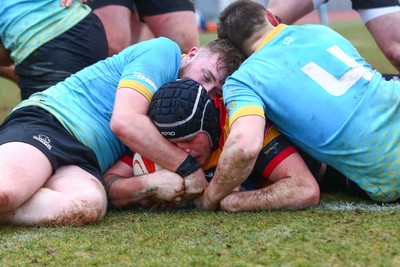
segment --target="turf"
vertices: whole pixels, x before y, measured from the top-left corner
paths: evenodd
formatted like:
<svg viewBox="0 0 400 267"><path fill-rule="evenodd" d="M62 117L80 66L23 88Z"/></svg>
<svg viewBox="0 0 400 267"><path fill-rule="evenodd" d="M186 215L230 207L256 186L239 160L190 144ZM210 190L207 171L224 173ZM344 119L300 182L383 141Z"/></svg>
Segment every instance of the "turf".
<svg viewBox="0 0 400 267"><path fill-rule="evenodd" d="M58 266L65 264L69 266L395 266L400 263L399 228L400 208L377 211L367 211L360 208L349 210L332 210L324 208L320 207L295 212L291 211L260 212L233 214L222 212L188 211L171 211L167 212L141 211L110 212L102 223L82 228L65 227L61 228L41 228L7 227L0 228L1 237L0 262L3 266L24 266L28 265L41 266L47 265Z"/></svg>
<svg viewBox="0 0 400 267"><path fill-rule="evenodd" d="M339 194L323 194L320 206L300 211L291 211L259 212L232 214L223 212L189 211L167 211L163 212L138 210L109 212L102 223L81 228L69 227L26 227L0 226L0 266L7 266L250 266L400 266L400 204L382 205ZM362 25L357 22L346 22L330 25L349 38L359 48L362 55L377 69L383 72L395 72L386 60ZM0 79L0 122L17 102L19 102L19 93L17 87L4 79ZM215 34L202 34L201 39L202 43L215 37Z"/></svg>

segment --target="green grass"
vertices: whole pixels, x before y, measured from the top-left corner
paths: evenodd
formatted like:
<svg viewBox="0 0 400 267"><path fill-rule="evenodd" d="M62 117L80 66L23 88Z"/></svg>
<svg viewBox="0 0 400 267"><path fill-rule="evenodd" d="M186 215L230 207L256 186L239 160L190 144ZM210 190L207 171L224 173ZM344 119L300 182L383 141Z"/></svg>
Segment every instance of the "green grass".
<svg viewBox="0 0 400 267"><path fill-rule="evenodd" d="M65 264L69 266L255 266L397 266L400 262L400 240L398 222L400 218L399 209L393 211L369 212L361 210L343 211L334 211L315 208L296 212L286 211L231 214L223 212L188 211L150 212L140 211L110 212L101 224L78 228L69 227L53 228L0 227L1 240L0 251L0 265L5 266L59 266Z"/></svg>
<svg viewBox="0 0 400 267"><path fill-rule="evenodd" d="M379 205L338 194L324 194L320 206L300 211L284 211L231 214L223 212L189 211L169 211L163 212L135 210L108 213L102 223L81 228L67 227L26 227L0 226L0 266L208 266L378 266L400 266L400 205ZM395 72L372 41L364 41L370 37L361 23L332 23L333 27L346 36L359 48L362 55L377 69L383 72ZM19 92L16 86L0 78L0 122L19 100ZM215 33L201 36L202 43L215 37Z"/></svg>
<svg viewBox="0 0 400 267"><path fill-rule="evenodd" d="M0 121L1 123L10 111L20 100L20 95L18 87L12 82L6 79L0 77Z"/></svg>
<svg viewBox="0 0 400 267"><path fill-rule="evenodd" d="M399 73L389 62L377 46L374 40L362 22L357 20L358 21L353 21L333 22L328 25L336 30L352 42L352 43L358 50L361 55L371 64L373 68L383 73Z"/></svg>

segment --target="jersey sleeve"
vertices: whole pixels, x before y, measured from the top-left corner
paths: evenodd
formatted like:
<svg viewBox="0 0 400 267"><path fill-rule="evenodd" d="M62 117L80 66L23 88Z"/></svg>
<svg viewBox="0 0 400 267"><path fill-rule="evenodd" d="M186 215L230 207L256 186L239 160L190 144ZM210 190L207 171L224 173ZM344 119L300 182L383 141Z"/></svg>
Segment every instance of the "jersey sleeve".
<svg viewBox="0 0 400 267"><path fill-rule="evenodd" d="M128 48L123 51L125 54L123 58L126 62L121 74L121 78L117 88L131 88L137 91L146 97L150 101L155 91L162 85L178 78L179 69L181 61L181 52L178 45L169 39L164 37L160 37L147 41L141 42Z"/></svg>
<svg viewBox="0 0 400 267"><path fill-rule="evenodd" d="M250 84L254 79L247 73L246 68L239 68L232 76L228 77L222 89L223 91L223 98L229 118L229 128L235 120L241 117L251 115L257 115L265 118L265 106L261 98L257 94L255 90L251 90L248 88L260 88L255 84Z"/></svg>

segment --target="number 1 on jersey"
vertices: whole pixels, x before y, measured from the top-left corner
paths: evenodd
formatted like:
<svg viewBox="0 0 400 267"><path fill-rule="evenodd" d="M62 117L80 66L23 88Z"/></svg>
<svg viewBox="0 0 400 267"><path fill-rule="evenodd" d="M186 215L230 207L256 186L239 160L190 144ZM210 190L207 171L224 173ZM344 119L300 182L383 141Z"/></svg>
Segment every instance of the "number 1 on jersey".
<svg viewBox="0 0 400 267"><path fill-rule="evenodd" d="M342 49L335 45L326 50L332 55L351 68L349 71L348 71L338 79L321 67L314 62L311 62L304 66L301 70L308 76L318 84L326 91L330 94L334 96L340 96L346 93L359 79L363 78L367 80L371 80L373 75L371 71L365 68L362 64L358 63L352 58L347 55Z"/></svg>

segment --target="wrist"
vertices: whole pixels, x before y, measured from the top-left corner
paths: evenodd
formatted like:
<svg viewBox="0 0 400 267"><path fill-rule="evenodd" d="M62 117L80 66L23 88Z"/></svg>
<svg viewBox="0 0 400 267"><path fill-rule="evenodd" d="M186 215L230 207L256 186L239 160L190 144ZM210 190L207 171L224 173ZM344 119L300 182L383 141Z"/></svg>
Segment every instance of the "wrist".
<svg viewBox="0 0 400 267"><path fill-rule="evenodd" d="M209 186L204 190L203 195L203 199L204 203L208 210L214 211L218 209L219 209L219 201L218 201L213 198L213 194L210 192L213 190L210 190Z"/></svg>
<svg viewBox="0 0 400 267"><path fill-rule="evenodd" d="M200 165L195 158L190 155L187 156L187 157L181 164L177 169L175 172L177 174L184 178L188 176L199 169L201 167Z"/></svg>
<svg viewBox="0 0 400 267"><path fill-rule="evenodd" d="M116 175L111 177L105 181L105 190L108 198L110 195L110 190L112 185L118 180L122 178L121 176Z"/></svg>
<svg viewBox="0 0 400 267"><path fill-rule="evenodd" d="M116 175L109 178L110 179L105 180L105 188L107 200L107 209L114 209L115 207L113 203L113 199L110 195L111 186L118 180L122 178L121 176Z"/></svg>
<svg viewBox="0 0 400 267"><path fill-rule="evenodd" d="M216 201L218 202L213 201L209 199L207 199L207 202L208 210L213 211L219 210L220 208L220 202Z"/></svg>

